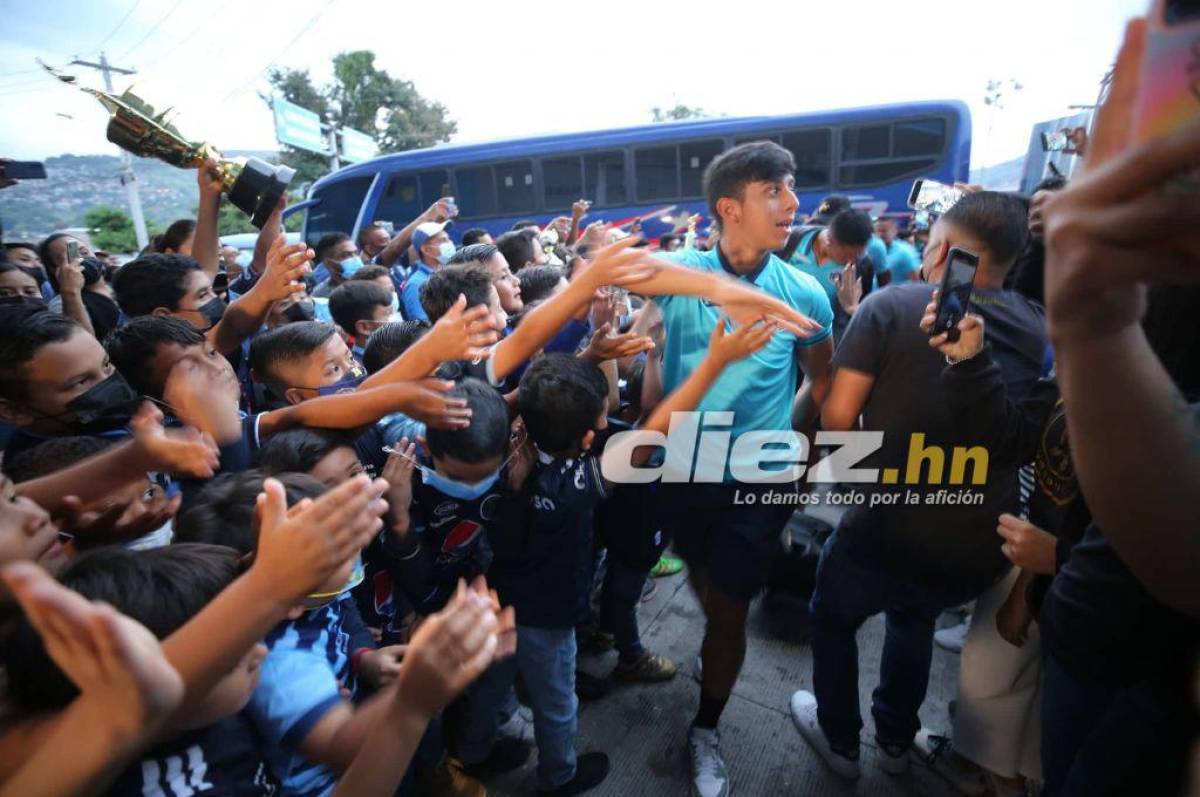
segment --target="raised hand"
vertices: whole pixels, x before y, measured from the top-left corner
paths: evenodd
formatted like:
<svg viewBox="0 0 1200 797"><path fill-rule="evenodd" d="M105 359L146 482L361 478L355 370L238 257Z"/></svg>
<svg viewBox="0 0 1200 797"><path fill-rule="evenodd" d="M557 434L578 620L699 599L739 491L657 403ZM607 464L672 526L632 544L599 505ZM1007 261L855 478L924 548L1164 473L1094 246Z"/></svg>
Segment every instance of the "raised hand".
<svg viewBox="0 0 1200 797"><path fill-rule="evenodd" d="M219 198L224 186L219 170L219 163L214 158L209 158L197 169L197 181L201 198Z"/></svg>
<svg viewBox="0 0 1200 797"><path fill-rule="evenodd" d="M454 382L431 378L408 384L412 395L400 403L400 408L407 416L425 423L428 427L443 429L462 429L469 426L472 412L466 399L461 397L449 397L444 394L454 387Z"/></svg>
<svg viewBox="0 0 1200 797"><path fill-rule="evenodd" d="M182 700L184 689L182 678L166 660L158 640L145 627L104 604L93 603L54 581L45 571L30 563L15 563L3 569L2 578L41 638L48 655L81 691L80 700L94 710L88 714L126 741L144 739L161 726Z"/></svg>
<svg viewBox="0 0 1200 797"><path fill-rule="evenodd" d="M81 548L131 541L157 530L175 516L181 504L182 496L176 495L157 508L150 508L135 500L112 502L100 509L85 510L82 501L73 494L63 497L58 509L53 516L54 522L64 532L74 537L74 547Z"/></svg>
<svg viewBox="0 0 1200 797"><path fill-rule="evenodd" d="M643 281L654 275L657 269L656 263L652 260L648 261L643 251L632 247L638 240L632 236L599 249L589 264L577 273L576 280L582 280L593 289L614 285L621 286L635 284Z"/></svg>
<svg viewBox="0 0 1200 797"><path fill-rule="evenodd" d="M955 341L950 341L948 331L932 336L929 340L929 344L955 362L967 360L977 355L983 348L985 341L985 322L981 316L968 313L958 322L959 338ZM933 329L936 319L939 291L935 289L930 302L926 307L920 323L920 329L927 334Z"/></svg>
<svg viewBox="0 0 1200 797"><path fill-rule="evenodd" d="M733 332L728 332L728 320L722 317L715 327L710 338L707 356L724 368L731 363L745 358L763 348L779 328L778 324L764 319L737 327Z"/></svg>
<svg viewBox="0 0 1200 797"><path fill-rule="evenodd" d="M849 315L853 315L857 309L863 293L862 283L857 277L856 265L853 261L846 264L841 272L835 272L830 276L837 288L836 294L839 304Z"/></svg>
<svg viewBox="0 0 1200 797"><path fill-rule="evenodd" d="M163 425L163 414L150 402L143 402L129 423L140 462L144 463L146 471L167 473L201 479L212 478L219 464L218 446L211 435L189 428L166 430Z"/></svg>
<svg viewBox="0 0 1200 797"><path fill-rule="evenodd" d="M358 674L373 688L378 689L389 685L395 681L399 675L402 663L409 645L391 645L385 647L364 652L360 658Z"/></svg>
<svg viewBox="0 0 1200 797"><path fill-rule="evenodd" d="M580 357L596 364L604 361L629 357L654 348L654 341L649 337L639 335L633 331L610 337L610 323L605 323L593 334L587 346Z"/></svg>
<svg viewBox="0 0 1200 797"><path fill-rule="evenodd" d="M311 271L310 261L315 257L315 253L305 243L287 244L286 234L281 233L272 244L267 254L265 270L256 287L266 292L268 300L277 301L306 290L303 280L304 276Z"/></svg>
<svg viewBox="0 0 1200 797"><path fill-rule="evenodd" d="M724 279L715 300L733 321L739 325L752 324L764 318L777 322L781 327L800 337L806 337L821 330L822 326L782 301L750 286L731 279Z"/></svg>
<svg viewBox="0 0 1200 797"><path fill-rule="evenodd" d="M412 503L412 474L415 467L416 445L404 436L399 440L395 449L390 451L381 477L388 484L387 495L390 520L389 527L393 535L398 539L405 537L409 529L409 510Z"/></svg>
<svg viewBox="0 0 1200 797"><path fill-rule="evenodd" d="M300 602L304 596L315 591L367 545L382 526L381 516L387 511L387 502L381 499L388 485L381 478L373 481L364 476L357 476L331 490L314 501L305 501L288 510L283 484L274 479L266 479L258 499L259 528L255 559L251 572L266 580L271 593L283 601Z"/></svg>
<svg viewBox="0 0 1200 797"><path fill-rule="evenodd" d="M1001 547L1001 552L1015 565L1031 572L1043 575L1053 575L1056 571L1056 538L1049 532L1009 514L1000 515L997 531L1005 541Z"/></svg>
<svg viewBox="0 0 1200 797"><path fill-rule="evenodd" d="M492 319L488 309L484 304L466 310L466 297L461 294L454 304L437 322L421 342L430 347L439 361L468 360L476 361L488 357L491 352L487 347L498 340L498 334L492 326Z"/></svg>

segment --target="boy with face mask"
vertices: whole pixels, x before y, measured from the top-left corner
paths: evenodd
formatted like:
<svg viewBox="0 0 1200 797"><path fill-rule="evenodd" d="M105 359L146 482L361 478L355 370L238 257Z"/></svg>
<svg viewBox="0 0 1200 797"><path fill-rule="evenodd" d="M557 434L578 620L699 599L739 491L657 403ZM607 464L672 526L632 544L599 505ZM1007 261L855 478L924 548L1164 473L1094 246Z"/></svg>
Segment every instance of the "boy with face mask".
<svg viewBox="0 0 1200 797"><path fill-rule="evenodd" d="M417 260L410 274L403 284L401 290L401 304L405 318L412 320L429 320L420 302L421 288L436 269L448 263L455 254L455 247L446 231L453 223L449 221L443 222L428 222L418 225L412 236L412 245L418 256Z"/></svg>

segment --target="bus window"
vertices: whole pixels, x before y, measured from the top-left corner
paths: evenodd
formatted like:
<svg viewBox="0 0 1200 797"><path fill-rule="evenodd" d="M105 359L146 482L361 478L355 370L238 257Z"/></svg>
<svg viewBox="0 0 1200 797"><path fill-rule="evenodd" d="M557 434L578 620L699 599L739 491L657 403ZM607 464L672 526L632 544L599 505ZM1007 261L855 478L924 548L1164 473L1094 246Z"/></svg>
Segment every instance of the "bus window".
<svg viewBox="0 0 1200 797"><path fill-rule="evenodd" d="M581 160L579 156L567 156L542 159L542 166L544 189L544 209L548 211L568 210L574 202L583 196L583 180L581 168Z"/></svg>
<svg viewBox="0 0 1200 797"><path fill-rule="evenodd" d="M426 209L443 197L451 195L448 172L444 170L436 170L420 173L418 177L420 190L420 199L421 211Z"/></svg>
<svg viewBox="0 0 1200 797"><path fill-rule="evenodd" d="M352 233L365 196L374 178L369 175L340 181L322 187L313 193L312 199L320 200L318 204L308 209L305 227L305 240L311 247L323 236L330 233L338 232L348 234Z"/></svg>
<svg viewBox="0 0 1200 797"><path fill-rule="evenodd" d="M703 173L708 165L723 149L723 142L719 139L688 142L680 143L681 191L681 197L699 197L703 195L702 182Z"/></svg>
<svg viewBox="0 0 1200 797"><path fill-rule="evenodd" d="M671 146L640 149L635 151L635 180L637 187L637 197L639 201L675 198L678 194L678 178L677 147Z"/></svg>
<svg viewBox="0 0 1200 797"><path fill-rule="evenodd" d="M919 175L936 166L937 160L932 158L914 160L888 161L850 166L842 165L839 170L839 184L846 187L875 185L892 182L908 174Z"/></svg>
<svg viewBox="0 0 1200 797"><path fill-rule="evenodd" d="M498 210L502 213L525 213L535 209L536 197L533 176L532 161L524 160L496 164L494 168L498 198Z"/></svg>
<svg viewBox="0 0 1200 797"><path fill-rule="evenodd" d="M796 162L795 183L797 188L818 188L829 184L830 176L831 130L825 129L796 131L783 134L782 145L792 153Z"/></svg>
<svg viewBox="0 0 1200 797"><path fill-rule="evenodd" d="M583 158L585 179L583 197L593 201L596 206L601 207L625 204L628 200L625 176L625 157L623 151L613 151L587 154Z"/></svg>
<svg viewBox="0 0 1200 797"><path fill-rule="evenodd" d="M455 170L456 190L456 202L464 219L491 215L496 212L496 202L495 185L491 165L463 168Z"/></svg>
<svg viewBox="0 0 1200 797"><path fill-rule="evenodd" d="M391 221L398 229L406 225L429 206L422 205L418 190L418 181L415 174L395 174L389 180L383 194L380 198L374 214L375 219Z"/></svg>
<svg viewBox="0 0 1200 797"><path fill-rule="evenodd" d="M888 125L853 126L842 129L842 160L863 160L889 157L890 137L890 129Z"/></svg>
<svg viewBox="0 0 1200 797"><path fill-rule="evenodd" d="M780 135L776 134L758 134L752 136L736 138L734 142L735 146L747 143L765 141L769 141L780 144Z"/></svg>
<svg viewBox="0 0 1200 797"><path fill-rule="evenodd" d="M898 122L893 127L893 143L892 156L897 157L940 155L944 146L946 136L945 121L941 119L922 120Z"/></svg>

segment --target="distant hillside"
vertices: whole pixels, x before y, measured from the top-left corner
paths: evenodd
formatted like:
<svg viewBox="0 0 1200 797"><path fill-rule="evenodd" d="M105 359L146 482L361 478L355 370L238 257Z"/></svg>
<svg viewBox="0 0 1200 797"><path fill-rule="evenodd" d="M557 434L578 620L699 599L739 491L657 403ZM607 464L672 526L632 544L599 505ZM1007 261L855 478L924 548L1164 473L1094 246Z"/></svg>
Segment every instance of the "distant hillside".
<svg viewBox="0 0 1200 797"><path fill-rule="evenodd" d="M45 160L47 179L26 181L0 192L0 217L7 240L35 239L57 229L82 226L85 212L99 205L108 205L127 211L126 195L119 179L121 165L119 156L77 155L66 154ZM157 160L133 157L133 167L145 216L162 228L179 218L191 216L197 201L196 171L176 168ZM275 161L277 152L225 152L229 156L252 156Z"/></svg>

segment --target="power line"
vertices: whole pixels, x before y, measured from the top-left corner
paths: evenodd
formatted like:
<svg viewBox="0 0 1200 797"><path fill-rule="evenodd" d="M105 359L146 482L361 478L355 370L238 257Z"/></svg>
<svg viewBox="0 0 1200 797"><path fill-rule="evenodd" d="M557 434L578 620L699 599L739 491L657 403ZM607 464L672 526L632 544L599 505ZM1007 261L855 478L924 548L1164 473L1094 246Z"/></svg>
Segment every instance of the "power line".
<svg viewBox="0 0 1200 797"><path fill-rule="evenodd" d="M97 45L92 50L101 50L124 25L140 4L142 0L136 0L127 12L105 38Z"/></svg>
<svg viewBox="0 0 1200 797"><path fill-rule="evenodd" d="M337 0L327 0L326 4L320 11L316 12L292 39L260 69L255 72L239 86L228 93L219 101L223 103L247 89L257 78L280 58L308 32L332 6Z"/></svg>
<svg viewBox="0 0 1200 797"><path fill-rule="evenodd" d="M121 58L128 58L129 55L136 50L156 32L175 12L182 4L184 0L178 0L171 8L156 24L152 26L142 38L130 48L122 54Z"/></svg>
<svg viewBox="0 0 1200 797"><path fill-rule="evenodd" d="M159 55L152 58L140 68L144 71L149 70L169 57L174 56L193 39L215 21L223 25L222 15L235 0L227 0L224 4L215 11L211 12L205 12L205 21L193 26L188 34L163 49Z"/></svg>

